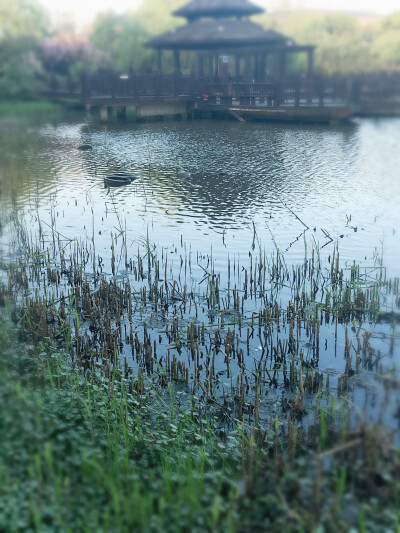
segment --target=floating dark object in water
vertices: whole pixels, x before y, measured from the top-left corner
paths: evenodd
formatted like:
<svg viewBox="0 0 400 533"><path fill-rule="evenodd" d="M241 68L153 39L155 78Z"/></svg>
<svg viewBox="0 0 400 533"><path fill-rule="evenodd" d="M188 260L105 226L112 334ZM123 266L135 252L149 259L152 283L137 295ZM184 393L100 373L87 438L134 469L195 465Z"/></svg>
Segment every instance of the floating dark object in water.
<svg viewBox="0 0 400 533"><path fill-rule="evenodd" d="M106 186L113 187L128 185L135 179L135 176L131 174L123 173L114 173L110 175L105 177L104 180Z"/></svg>
<svg viewBox="0 0 400 533"><path fill-rule="evenodd" d="M88 144L82 144L78 146L77 149L81 151L92 151L93 149L92 145Z"/></svg>
<svg viewBox="0 0 400 533"><path fill-rule="evenodd" d="M177 176L178 178L183 179L190 178L191 176L192 175L188 172L183 170L179 170L181 171L178 171Z"/></svg>

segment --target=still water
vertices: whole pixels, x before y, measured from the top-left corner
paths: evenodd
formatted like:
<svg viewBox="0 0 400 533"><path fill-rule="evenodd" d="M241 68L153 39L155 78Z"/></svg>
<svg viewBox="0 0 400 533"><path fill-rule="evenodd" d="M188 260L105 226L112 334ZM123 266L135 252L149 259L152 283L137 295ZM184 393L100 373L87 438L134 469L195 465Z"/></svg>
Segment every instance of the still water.
<svg viewBox="0 0 400 533"><path fill-rule="evenodd" d="M314 240L330 254L334 243L338 242L342 259L372 264L378 254L393 275L400 272L400 119L362 119L343 126L259 124L208 121L152 124L101 125L86 122L79 116L58 116L53 119L4 119L0 126L0 182L3 207L13 198L17 205L46 219L51 205L57 213L59 230L69 237L83 236L94 228L99 241L107 249L110 235L123 219L131 244L147 239L160 246L173 246L182 240L195 252L208 253L212 250L215 261L223 265L228 254L247 254L255 239L267 252L277 246L291 263L301 261L304 256L305 241L311 244ZM103 177L116 170L134 173L138 177L130 186L109 190L104 187ZM82 143L89 143L94 147L92 152L80 152L75 148ZM178 178L180 169L190 173L190 177Z"/></svg>
<svg viewBox="0 0 400 533"><path fill-rule="evenodd" d="M286 265L301 263L312 245L319 250L322 262L326 263L337 245L343 266L351 266L355 260L368 269L382 261L391 277L400 275L400 119L362 119L343 126L256 124L211 121L110 125L85 122L81 116L60 116L49 119L10 119L0 124L0 184L2 211L15 206L26 215L28 227L34 234L41 219L43 228L55 226L65 244L76 238L82 242L93 242L93 250L104 259L105 275L112 276L110 265L110 243L123 234L129 257L138 257L138 250L150 244L159 256L167 257L172 279L187 282L201 322L213 324L218 313L209 313L201 294L204 268L210 266L221 275L221 291L225 289L228 258L237 268L247 264L251 253L271 255L278 249L284 254ZM346 364L342 351L346 343L347 329L342 325L335 333L328 321L321 329L321 345L326 347L318 357L318 367L324 375L332 375L331 386L335 387ZM375 352L388 370L399 365L398 333L388 324L379 325L370 323ZM363 410L367 402L376 419L385 415L375 406L376 395L383 397L383 383L375 383L375 367L364 370L354 384L354 400ZM168 313L153 324L152 342L158 338L165 357L173 350L165 336L165 328L175 315ZM137 177L129 186L111 189L105 187L104 177L116 171L130 172ZM264 348L247 336L249 376L264 356ZM114 275L120 280L133 278L127 270L127 260L119 257ZM396 400L395 396L391 401L394 409L384 410L388 423L395 424ZM244 303L244 313L252 316L258 305L252 298ZM314 346L303 341L304 356L313 359ZM286 306L291 296L282 289L279 305ZM143 327L142 311L133 320L138 331ZM92 144L93 151L83 152L76 148L83 143ZM3 252L12 256L14 250L6 246L7 236L3 236ZM216 361L216 369L224 380L224 363ZM125 345L121 347L121 357L129 358L130 348ZM185 327L194 317L180 314ZM246 343L239 326L238 343ZM238 280L244 271L236 270ZM278 328L277 335L287 335Z"/></svg>

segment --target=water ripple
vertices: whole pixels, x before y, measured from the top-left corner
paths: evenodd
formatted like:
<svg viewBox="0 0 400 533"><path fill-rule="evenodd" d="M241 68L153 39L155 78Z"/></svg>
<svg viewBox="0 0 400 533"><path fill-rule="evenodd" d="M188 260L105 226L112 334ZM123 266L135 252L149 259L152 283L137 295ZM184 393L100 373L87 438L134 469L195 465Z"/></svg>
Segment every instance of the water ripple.
<svg viewBox="0 0 400 533"><path fill-rule="evenodd" d="M71 234L80 235L83 227L90 227L92 214L105 235L118 223L117 216L126 215L128 231L133 241L148 233L155 242L164 245L181 236L202 251L209 251L212 245L216 258L230 251L243 253L254 242L254 228L260 244L272 250L275 245L287 250L293 260L301 258L304 251L304 238L299 238L307 225L310 229L306 236L316 239L322 246L326 240L322 228L338 241L345 257L370 260L375 247L381 247L391 268L399 270L400 250L397 232L400 226L400 175L400 119L359 120L346 126L328 127L316 125L242 124L209 121L99 127L71 118L59 123L29 123L23 130L18 122L0 126L2 163L0 182L3 203L12 196L29 209L48 208L51 203L63 214L62 222ZM138 177L129 187L110 190L104 187L103 176L116 171L134 173ZM78 152L75 147L82 143L89 143L94 147L92 152ZM188 171L189 177L177 177L180 170ZM276 240L272 244L271 232Z"/></svg>

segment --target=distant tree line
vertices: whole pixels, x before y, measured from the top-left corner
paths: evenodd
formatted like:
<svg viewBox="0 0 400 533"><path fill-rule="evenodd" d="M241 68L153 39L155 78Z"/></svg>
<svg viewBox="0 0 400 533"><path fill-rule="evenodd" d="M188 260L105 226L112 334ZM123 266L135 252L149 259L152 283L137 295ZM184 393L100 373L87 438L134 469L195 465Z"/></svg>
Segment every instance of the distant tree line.
<svg viewBox="0 0 400 533"><path fill-rule="evenodd" d="M69 89L78 84L82 72L111 68L123 71L141 70L150 71L156 66L155 52L145 48L144 43L151 37L185 22L172 16L173 11L188 0L148 0L137 10L121 15L110 12L100 13L85 35L79 35L71 28L52 28L48 15L36 0L0 0L0 98L33 97L43 88L51 85ZM259 16L255 20L292 38L300 44L317 44L316 59L316 68L327 73L339 72L344 73L353 72L400 69L400 11L382 18L370 19L342 13L310 12L300 10L275 12ZM294 69L304 68L301 59L289 66Z"/></svg>

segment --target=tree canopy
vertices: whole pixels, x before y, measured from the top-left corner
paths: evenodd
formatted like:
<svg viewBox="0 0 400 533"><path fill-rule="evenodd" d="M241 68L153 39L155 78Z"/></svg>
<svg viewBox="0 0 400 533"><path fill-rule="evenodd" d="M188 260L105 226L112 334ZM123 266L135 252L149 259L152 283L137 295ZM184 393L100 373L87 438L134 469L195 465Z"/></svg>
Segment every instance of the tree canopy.
<svg viewBox="0 0 400 533"><path fill-rule="evenodd" d="M46 35L47 27L47 19L46 14L36 2L29 0L2 0L0 4L0 97L11 96L30 95L40 84L39 79L42 69L37 53L40 40Z"/></svg>
<svg viewBox="0 0 400 533"><path fill-rule="evenodd" d="M98 49L104 52L108 59L109 65L119 70L123 71L136 70L144 66L148 54L143 46L149 37L149 31L141 22L135 13L131 12L124 15L118 15L112 12L101 13L96 19L90 37L91 44Z"/></svg>
<svg viewBox="0 0 400 533"><path fill-rule="evenodd" d="M289 36L300 44L316 44L316 68L329 73L336 72L355 72L381 70L392 70L400 68L400 11L382 18L375 18L367 19L344 13L297 11L280 12L265 16L257 17L259 22Z"/></svg>

